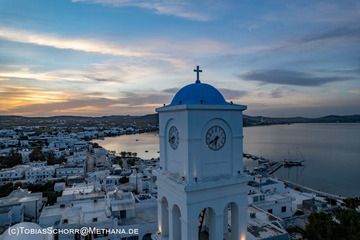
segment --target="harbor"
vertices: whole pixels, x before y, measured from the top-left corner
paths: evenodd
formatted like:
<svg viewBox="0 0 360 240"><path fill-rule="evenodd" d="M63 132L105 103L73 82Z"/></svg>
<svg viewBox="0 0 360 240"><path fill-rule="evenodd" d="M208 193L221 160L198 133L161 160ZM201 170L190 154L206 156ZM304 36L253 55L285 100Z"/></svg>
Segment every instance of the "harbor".
<svg viewBox="0 0 360 240"><path fill-rule="evenodd" d="M253 174L260 174L264 176L269 176L273 174L281 168L302 167L305 165L303 160L293 160L285 159L281 161L277 161L268 159L261 156L257 156L253 154L248 153L244 153L243 156L245 158L250 159L254 161L257 161L258 165L258 166L253 169Z"/></svg>

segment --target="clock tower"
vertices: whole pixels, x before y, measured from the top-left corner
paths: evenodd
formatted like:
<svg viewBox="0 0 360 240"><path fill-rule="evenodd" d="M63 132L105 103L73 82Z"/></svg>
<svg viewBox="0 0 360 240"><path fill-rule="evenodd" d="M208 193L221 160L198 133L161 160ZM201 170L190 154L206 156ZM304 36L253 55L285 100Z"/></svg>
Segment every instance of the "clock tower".
<svg viewBox="0 0 360 240"><path fill-rule="evenodd" d="M198 73L196 82L188 85L178 91L169 105L156 109L159 114L160 160L160 169L157 174L158 196L158 236L162 239L185 240L207 239L214 240L230 239L234 240L245 239L247 222L246 215L248 205L247 200L246 179L243 173L243 123L242 112L247 107L227 102L217 89L208 84L200 82L199 75L201 71L198 66L194 71Z"/></svg>

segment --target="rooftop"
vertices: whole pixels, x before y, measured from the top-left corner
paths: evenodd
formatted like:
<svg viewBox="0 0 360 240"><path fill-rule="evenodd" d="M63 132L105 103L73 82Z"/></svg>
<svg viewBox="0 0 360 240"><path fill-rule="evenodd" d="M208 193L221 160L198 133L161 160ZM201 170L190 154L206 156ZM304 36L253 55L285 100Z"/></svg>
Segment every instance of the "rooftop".
<svg viewBox="0 0 360 240"><path fill-rule="evenodd" d="M283 236L287 236L287 232L281 226L277 221L278 219L274 216L258 208L249 205L248 212L249 216L248 220L247 235L247 239L250 240L264 239L278 237ZM287 239L289 238L284 238Z"/></svg>
<svg viewBox="0 0 360 240"><path fill-rule="evenodd" d="M41 201L42 199L42 194L41 192L33 193L25 189L18 188L10 193L8 196L1 198L0 199L0 207L5 206L11 205L15 205L20 203L32 201Z"/></svg>

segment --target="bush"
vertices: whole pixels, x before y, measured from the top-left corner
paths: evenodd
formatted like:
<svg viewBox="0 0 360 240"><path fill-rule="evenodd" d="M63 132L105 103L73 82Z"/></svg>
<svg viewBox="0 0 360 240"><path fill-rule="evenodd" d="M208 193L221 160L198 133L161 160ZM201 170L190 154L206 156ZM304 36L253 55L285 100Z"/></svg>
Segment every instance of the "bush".
<svg viewBox="0 0 360 240"><path fill-rule="evenodd" d="M45 161L46 159L42 151L41 152L41 148L37 147L32 150L32 151L29 155L30 162L31 161Z"/></svg>
<svg viewBox="0 0 360 240"><path fill-rule="evenodd" d="M337 240L339 239L356 240L360 239L360 214L354 210L350 209L337 209L330 213L315 213L310 215L308 224L306 225L305 232L305 238L313 240Z"/></svg>
<svg viewBox="0 0 360 240"><path fill-rule="evenodd" d="M14 151L12 151L9 156L1 156L0 159L0 167L3 168L9 168L13 167L22 163L22 158L21 154L18 153Z"/></svg>

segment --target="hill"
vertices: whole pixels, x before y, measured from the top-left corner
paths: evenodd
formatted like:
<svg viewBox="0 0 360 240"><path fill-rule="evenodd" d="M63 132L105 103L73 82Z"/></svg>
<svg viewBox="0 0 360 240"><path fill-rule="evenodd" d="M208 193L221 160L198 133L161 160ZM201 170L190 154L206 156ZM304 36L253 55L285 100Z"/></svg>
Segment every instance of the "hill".
<svg viewBox="0 0 360 240"><path fill-rule="evenodd" d="M158 114L149 114L147 115L139 116L121 115L117 115L97 117L71 116L32 117L0 115L0 128L11 128L19 126L52 126L75 127L107 127L105 128L114 127L125 127L132 126L141 128L144 127L156 126L158 123ZM260 116L252 116L244 115L244 126L252 126L265 125L282 124L305 123L360 123L360 114L348 115L344 116L336 115L332 115L316 118L295 117L283 118L276 118Z"/></svg>

